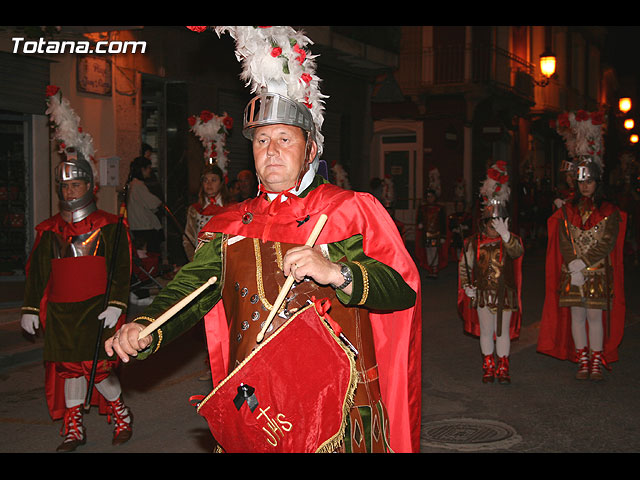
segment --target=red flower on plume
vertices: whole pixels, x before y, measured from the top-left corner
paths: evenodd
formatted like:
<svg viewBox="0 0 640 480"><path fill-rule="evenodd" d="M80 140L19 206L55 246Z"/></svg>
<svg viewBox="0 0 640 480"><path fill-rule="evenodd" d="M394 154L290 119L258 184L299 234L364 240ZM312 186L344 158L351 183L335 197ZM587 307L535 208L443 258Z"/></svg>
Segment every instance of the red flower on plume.
<svg viewBox="0 0 640 480"><path fill-rule="evenodd" d="M308 96L304 99L305 101L303 102L305 106L306 106L310 109L312 108L312 104L309 102L309 98Z"/></svg>
<svg viewBox="0 0 640 480"><path fill-rule="evenodd" d="M591 115L591 120L593 125L602 125L604 122L605 116L603 111L599 111L597 112L593 112Z"/></svg>
<svg viewBox="0 0 640 480"><path fill-rule="evenodd" d="M499 182L501 175L499 171L493 168L490 168L487 173L488 177L497 182Z"/></svg>
<svg viewBox="0 0 640 480"><path fill-rule="evenodd" d="M187 26L188 29L195 32L200 33L206 30L207 30L208 27L206 26Z"/></svg>
<svg viewBox="0 0 640 480"><path fill-rule="evenodd" d="M192 127L194 126L197 120L195 116L193 115L189 117L188 120L189 125Z"/></svg>
<svg viewBox="0 0 640 480"><path fill-rule="evenodd" d="M496 162L496 166L497 166L499 170L504 171L506 171L507 164L506 161L502 161L502 160Z"/></svg>
<svg viewBox="0 0 640 480"><path fill-rule="evenodd" d="M306 57L306 51L298 46L297 42L293 47L294 51L299 54L296 58L299 62L301 64L305 61Z"/></svg>
<svg viewBox="0 0 640 480"><path fill-rule="evenodd" d="M568 128L570 127L570 123L568 115L568 113L566 112L561 114L558 117L558 122L560 127Z"/></svg>
<svg viewBox="0 0 640 480"><path fill-rule="evenodd" d="M311 75L307 73L303 73L301 76L301 79L308 85L311 81L312 80L312 76Z"/></svg>
<svg viewBox="0 0 640 480"><path fill-rule="evenodd" d="M212 119L214 116L211 112L207 110L203 110L200 115L200 117L203 123L205 123Z"/></svg>
<svg viewBox="0 0 640 480"><path fill-rule="evenodd" d="M575 115L576 120L579 121L584 121L589 119L589 113L583 110L578 110Z"/></svg>
<svg viewBox="0 0 640 480"><path fill-rule="evenodd" d="M271 52L271 56L275 58L279 57L282 53L282 48L278 47L274 47Z"/></svg>
<svg viewBox="0 0 640 480"><path fill-rule="evenodd" d="M82 133L82 128L80 125L78 128L78 132L81 133Z"/></svg>
<svg viewBox="0 0 640 480"><path fill-rule="evenodd" d="M225 116L223 119L223 124L226 129L229 130L231 129L233 125L233 121L232 117L228 116Z"/></svg>
<svg viewBox="0 0 640 480"><path fill-rule="evenodd" d="M55 95L59 90L60 90L58 86L52 85L48 85L46 88L46 95L47 97Z"/></svg>

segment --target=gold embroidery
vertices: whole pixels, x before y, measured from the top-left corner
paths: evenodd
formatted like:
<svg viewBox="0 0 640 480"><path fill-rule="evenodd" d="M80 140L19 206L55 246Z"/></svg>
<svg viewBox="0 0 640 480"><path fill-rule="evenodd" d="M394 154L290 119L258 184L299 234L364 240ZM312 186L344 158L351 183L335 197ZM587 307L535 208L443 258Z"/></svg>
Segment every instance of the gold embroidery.
<svg viewBox="0 0 640 480"><path fill-rule="evenodd" d="M111 300L109 303L109 305L113 305L121 307L124 311L127 307L127 304L124 303L116 300Z"/></svg>
<svg viewBox="0 0 640 480"><path fill-rule="evenodd" d="M156 331L158 336L158 342L155 349L154 349L152 353L154 353L158 351L162 342L163 338L162 330L161 329L157 329ZM146 316L140 316L136 318L132 321L137 322L137 320L146 320L150 322L151 323L153 323L156 319Z"/></svg>
<svg viewBox="0 0 640 480"><path fill-rule="evenodd" d="M264 287L262 273L262 265L261 254L260 250L259 239L253 238L256 264L256 279L259 297L263 305L270 311L274 307L267 299L264 291ZM284 302L278 311L281 312L286 308ZM277 241L278 247L280 244Z"/></svg>
<svg viewBox="0 0 640 480"><path fill-rule="evenodd" d="M23 309L21 310L32 311L38 313L39 313L40 309L35 307L29 307L25 306L21 308Z"/></svg>
<svg viewBox="0 0 640 480"><path fill-rule="evenodd" d="M364 305L368 297L369 290L369 286L368 273L364 266L360 262L354 261L353 263L357 265L360 269L362 273L363 279L363 292L362 297L358 305Z"/></svg>
<svg viewBox="0 0 640 480"><path fill-rule="evenodd" d="M158 342L155 349L154 349L153 353L157 352L160 347L161 344L163 339L163 334L161 329L157 329L158 337Z"/></svg>

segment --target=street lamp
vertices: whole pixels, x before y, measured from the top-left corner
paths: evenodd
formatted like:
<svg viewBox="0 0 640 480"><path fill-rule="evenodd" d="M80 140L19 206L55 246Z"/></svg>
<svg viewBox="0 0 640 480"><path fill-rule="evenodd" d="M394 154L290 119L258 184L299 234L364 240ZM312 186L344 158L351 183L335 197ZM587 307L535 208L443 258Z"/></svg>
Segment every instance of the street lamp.
<svg viewBox="0 0 640 480"><path fill-rule="evenodd" d="M540 56L540 70L544 78L540 81L535 81L536 85L543 87L548 86L550 78L554 76L556 68L556 57L549 48L546 48L544 52Z"/></svg>
<svg viewBox="0 0 640 480"><path fill-rule="evenodd" d="M631 99L627 97L624 97L619 99L619 110L624 114L626 114L631 108Z"/></svg>
<svg viewBox="0 0 640 480"><path fill-rule="evenodd" d="M629 118L624 120L624 127L626 130L630 130L634 128L634 120Z"/></svg>

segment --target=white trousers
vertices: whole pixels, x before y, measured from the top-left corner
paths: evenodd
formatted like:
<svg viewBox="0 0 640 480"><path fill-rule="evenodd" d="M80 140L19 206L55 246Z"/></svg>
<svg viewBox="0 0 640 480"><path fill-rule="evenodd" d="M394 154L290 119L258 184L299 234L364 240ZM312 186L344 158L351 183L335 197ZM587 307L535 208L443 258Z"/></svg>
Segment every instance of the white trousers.
<svg viewBox="0 0 640 480"><path fill-rule="evenodd" d="M482 355L490 355L494 353L494 345L497 355L500 357L508 356L510 352L510 336L509 329L512 311L502 311L502 331L501 335L496 337L497 325L497 315L486 307L480 307L477 309L480 329L480 344Z"/></svg>
<svg viewBox="0 0 640 480"><path fill-rule="evenodd" d="M585 347L589 346L592 351L602 351L604 334L603 328L602 315L603 311L600 309L588 309L584 307L571 307L571 327L575 348L579 350Z"/></svg>
<svg viewBox="0 0 640 480"><path fill-rule="evenodd" d="M67 408L71 408L84 403L87 393L88 383L85 377L78 377L65 379L64 387L65 397L65 403ZM115 401L121 396L121 387L118 377L111 373L107 378L100 382L95 384L96 389L109 401Z"/></svg>

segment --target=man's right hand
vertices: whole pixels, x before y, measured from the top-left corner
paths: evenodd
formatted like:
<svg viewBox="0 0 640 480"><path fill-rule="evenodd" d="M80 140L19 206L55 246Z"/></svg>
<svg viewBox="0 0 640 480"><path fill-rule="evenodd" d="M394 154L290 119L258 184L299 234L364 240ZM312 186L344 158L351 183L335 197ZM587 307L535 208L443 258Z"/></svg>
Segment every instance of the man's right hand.
<svg viewBox="0 0 640 480"><path fill-rule="evenodd" d="M105 341L105 351L110 358L115 352L124 363L129 361L130 357L136 357L139 351L146 349L152 343L152 338L150 334L138 340L139 333L145 328L141 324L135 323L129 323L124 325L111 337Z"/></svg>
<svg viewBox="0 0 640 480"><path fill-rule="evenodd" d="M23 314L20 323L22 328L28 333L35 336L35 330L39 328L39 316L35 314Z"/></svg>
<svg viewBox="0 0 640 480"><path fill-rule="evenodd" d="M464 291L466 295L470 298L475 298L477 288L473 286L467 285L464 286Z"/></svg>

